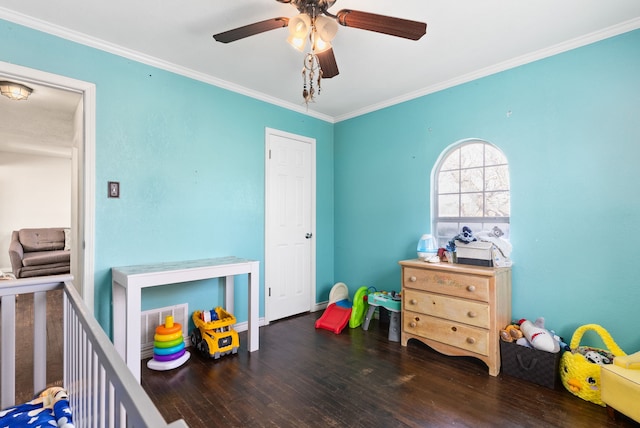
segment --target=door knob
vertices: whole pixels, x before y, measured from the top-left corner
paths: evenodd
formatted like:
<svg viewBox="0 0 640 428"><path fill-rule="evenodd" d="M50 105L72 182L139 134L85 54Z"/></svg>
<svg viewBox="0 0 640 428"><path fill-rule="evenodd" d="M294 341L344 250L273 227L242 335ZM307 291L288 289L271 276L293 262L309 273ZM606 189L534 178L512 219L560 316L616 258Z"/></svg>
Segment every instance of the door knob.
<svg viewBox="0 0 640 428"><path fill-rule="evenodd" d="M312 233L306 233L305 237L306 239L310 239L312 237Z"/></svg>

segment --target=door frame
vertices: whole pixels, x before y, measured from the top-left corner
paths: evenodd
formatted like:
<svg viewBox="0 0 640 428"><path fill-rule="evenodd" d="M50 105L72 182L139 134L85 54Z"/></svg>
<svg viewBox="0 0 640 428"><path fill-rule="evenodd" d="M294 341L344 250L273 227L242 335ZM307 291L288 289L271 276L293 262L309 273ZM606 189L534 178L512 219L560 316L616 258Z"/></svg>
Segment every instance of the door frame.
<svg viewBox="0 0 640 428"><path fill-rule="evenodd" d="M95 163L96 119L96 84L78 80L30 68L0 61L0 75L7 78L70 91L82 94L82 114L77 116L83 121L81 136L77 139L79 147L74 148L72 158L72 197L71 222L72 234L77 237L72 253L72 272L79 276L73 282L80 293L92 314L94 313L95 225Z"/></svg>
<svg viewBox="0 0 640 428"><path fill-rule="evenodd" d="M316 242L317 237L316 230L316 139L266 127L265 130L265 191L265 235L264 239L265 243L264 252L265 256L264 267L264 290L265 314L264 321L265 325L269 325L270 301L268 297L269 279L267 275L271 255L268 250L271 238L269 225L271 220L271 216L268 209L270 197L270 183L269 179L270 175L269 148L270 136L277 136L297 140L311 145L311 157L310 162L311 166L310 177L310 210L311 212L310 227L312 235L310 253L310 298L309 307L312 312L316 305Z"/></svg>

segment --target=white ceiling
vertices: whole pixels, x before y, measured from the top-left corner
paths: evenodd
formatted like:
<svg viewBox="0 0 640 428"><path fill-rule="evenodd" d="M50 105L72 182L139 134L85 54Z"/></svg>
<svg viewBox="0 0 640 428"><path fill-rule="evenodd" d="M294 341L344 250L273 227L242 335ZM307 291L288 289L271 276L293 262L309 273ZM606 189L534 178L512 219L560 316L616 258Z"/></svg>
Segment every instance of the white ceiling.
<svg viewBox="0 0 640 428"><path fill-rule="evenodd" d="M213 34L258 21L281 16L292 17L298 13L293 6L272 0L107 0L0 0L0 18L5 19L186 75L331 121L337 121L401 101L425 94L640 27L640 1L636 0L364 0L339 0L329 11L333 13L345 8L427 22L427 34L418 42L341 26L333 42L335 55L340 72L338 76L323 81L322 92L307 109L302 100L302 54L286 44L287 28L281 28L227 44L214 41Z"/></svg>

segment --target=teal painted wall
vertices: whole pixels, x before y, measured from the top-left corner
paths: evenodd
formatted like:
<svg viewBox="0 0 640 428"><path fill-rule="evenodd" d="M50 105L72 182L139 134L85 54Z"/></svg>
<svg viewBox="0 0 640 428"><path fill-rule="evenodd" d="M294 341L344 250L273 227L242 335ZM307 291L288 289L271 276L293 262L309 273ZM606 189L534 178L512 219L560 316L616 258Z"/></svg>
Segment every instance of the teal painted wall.
<svg viewBox="0 0 640 428"><path fill-rule="evenodd" d="M602 324L627 353L640 350L640 335L636 324L640 295L640 281L637 274L640 249L635 238L640 230L640 167L640 31L635 31L336 124L335 143L336 281L345 281L353 292L361 285L400 290L399 260L416 257L415 249L419 235L430 231L430 192L432 167L444 149L465 138L482 138L500 147L510 161L512 198L511 239L513 246L513 317L534 318L544 316L548 325L569 341L575 328L586 323Z"/></svg>
<svg viewBox="0 0 640 428"><path fill-rule="evenodd" d="M97 87L96 147L95 315L108 333L111 325L111 267L136 264L233 255L264 261L264 164L265 126L317 139L317 207L316 236L318 301L322 301L333 283L333 124L325 122L207 84L0 20L0 60L93 83ZM221 287L184 284L143 291L143 309L188 302L191 309L206 309L223 303ZM240 321L247 321L247 301L246 278L236 280L235 316ZM120 181L121 199L107 199L107 181ZM261 263L260 317L264 315L264 267Z"/></svg>
<svg viewBox="0 0 640 428"><path fill-rule="evenodd" d="M443 150L457 141L475 136L501 147L510 162L512 191L513 317L546 317L548 324L568 339L578 325L594 322L605 326L628 353L640 349L640 338L634 322L640 291L633 264L640 258L640 247L634 243L640 211L638 196L640 139L640 31L632 32L334 125L155 68L0 20L1 60L97 84L96 196L96 316L109 333L111 321L110 266L233 254L264 261L264 127L269 127L317 139L317 302L325 301L334 281L345 281L354 292L360 285L399 290L399 260L414 257L418 236L430 229L430 170ZM187 301L192 309L222 301L220 290L213 297L206 287L188 284L144 292L144 308ZM122 198L113 201L102 196L109 180L121 181ZM240 322L246 320L246 294L237 289L236 315Z"/></svg>

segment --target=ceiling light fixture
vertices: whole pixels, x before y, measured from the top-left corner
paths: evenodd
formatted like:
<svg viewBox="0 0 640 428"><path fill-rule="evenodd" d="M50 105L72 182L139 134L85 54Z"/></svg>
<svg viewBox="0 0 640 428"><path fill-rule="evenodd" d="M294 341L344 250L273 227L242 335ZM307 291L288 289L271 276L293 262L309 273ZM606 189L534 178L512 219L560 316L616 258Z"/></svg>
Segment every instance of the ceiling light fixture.
<svg viewBox="0 0 640 428"><path fill-rule="evenodd" d="M18 101L25 100L30 96L33 91L32 89L24 85L12 82L6 81L0 81L0 93L10 99Z"/></svg>
<svg viewBox="0 0 640 428"><path fill-rule="evenodd" d="M290 44L298 50L304 52L307 38L310 43L310 50L305 55L303 62L302 74L303 80L303 99L306 104L315 100L316 90L319 96L321 89L321 80L323 76L323 72L317 54L324 52L331 48L331 42L337 33L338 25L336 21L323 16L317 16L314 9L311 14L303 12L289 20L289 36L287 40Z"/></svg>
<svg viewBox="0 0 640 428"><path fill-rule="evenodd" d="M419 40L426 32L427 23L349 9L343 9L334 14L328 11L338 0L276 0L281 3L290 4L298 10L299 14L291 18L283 16L256 22L212 35L215 40L225 44L258 34L289 26L289 34L287 41L299 51L304 52L309 39L309 51L304 55L302 72L303 78L303 97L305 104L314 101L315 95L320 93L321 80L336 77L339 73L331 42L337 33L338 25L360 29L412 40Z"/></svg>

